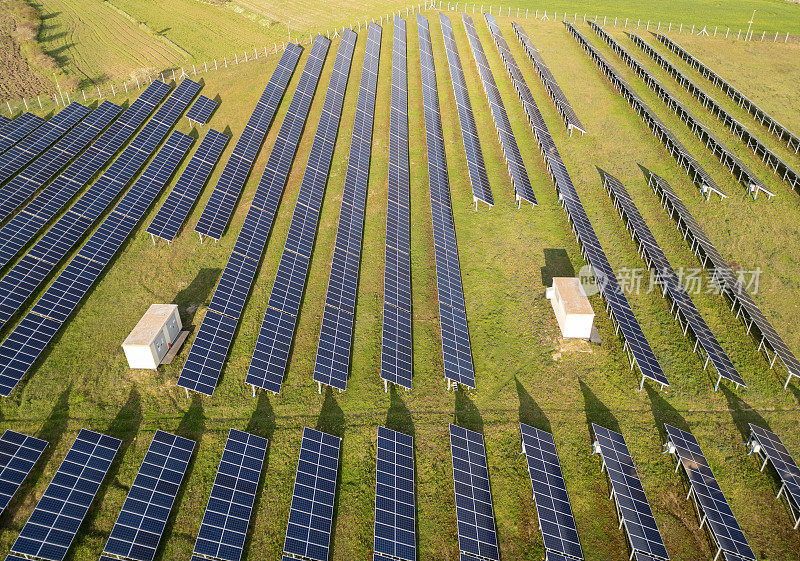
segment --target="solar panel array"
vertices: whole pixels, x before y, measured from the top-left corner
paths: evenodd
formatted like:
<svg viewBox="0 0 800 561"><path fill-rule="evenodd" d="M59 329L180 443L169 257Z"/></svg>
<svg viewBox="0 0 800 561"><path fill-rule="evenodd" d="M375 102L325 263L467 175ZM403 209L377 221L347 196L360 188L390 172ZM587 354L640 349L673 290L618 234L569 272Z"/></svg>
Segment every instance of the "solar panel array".
<svg viewBox="0 0 800 561"><path fill-rule="evenodd" d="M524 200L535 206L536 200L527 171L498 88L473 21L466 13L462 13L462 19L476 64L480 75L484 90L496 128L510 177L515 190L517 203Z"/></svg>
<svg viewBox="0 0 800 561"><path fill-rule="evenodd" d="M0 115L0 132L2 132L2 128L7 124L11 122L11 119L3 115Z"/></svg>
<svg viewBox="0 0 800 561"><path fill-rule="evenodd" d="M247 374L245 383L276 393L280 391L286 369L314 245L319 217L341 117L342 108L357 34L346 28L342 33L324 103L290 225L288 234Z"/></svg>
<svg viewBox="0 0 800 561"><path fill-rule="evenodd" d="M43 152L67 132L89 113L90 109L78 103L71 103L61 111L37 128L35 134L31 134L5 152L0 157L0 184L6 181ZM6 190L0 190L0 196Z"/></svg>
<svg viewBox="0 0 800 561"><path fill-rule="evenodd" d="M493 16L484 14L491 33L527 115L547 168L556 186L561 202L573 224L573 230L580 245L584 257L592 269L600 293L607 303L607 310L612 320L616 322L624 340L631 366L638 365L642 376L642 386L646 377L665 387L669 383L626 298L588 217L563 161L517 64Z"/></svg>
<svg viewBox="0 0 800 561"><path fill-rule="evenodd" d="M665 57L647 43L637 34L631 32L627 33L631 40L655 61L708 110L721 121L757 156L761 157L762 161L791 186L795 189L800 189L800 175L734 117L721 105L698 86Z"/></svg>
<svg viewBox="0 0 800 561"><path fill-rule="evenodd" d="M669 557L627 445L622 435L592 422L592 427L595 438L593 451L600 454L612 487L612 497L614 498L621 524L625 529L632 552L631 557L659 560L667 560Z"/></svg>
<svg viewBox="0 0 800 561"><path fill-rule="evenodd" d="M85 109L74 114L90 113L78 123L56 143L13 178L0 191L0 220L4 220L20 207L32 195L57 174L93 140L97 137L108 124L118 115L122 108L105 100L100 106L91 112L79 104L70 105L67 109L74 106ZM7 263L8 253L4 246L14 238L17 227L0 229L4 234L8 229L9 238L0 235L0 239L8 239L8 242L0 242L0 254ZM18 148L14 147L3 155L12 155ZM42 128L55 121L55 117Z"/></svg>
<svg viewBox="0 0 800 561"><path fill-rule="evenodd" d="M0 515L1 515L48 445L46 441L11 430L7 428L0 439Z"/></svg>
<svg viewBox="0 0 800 561"><path fill-rule="evenodd" d="M586 132L584 127L578 118L568 99L561 89L538 49L534 45L532 41L524 29L517 22L512 22L513 29L533 65L534 69L544 85L571 134L573 129L579 130L582 134Z"/></svg>
<svg viewBox="0 0 800 561"><path fill-rule="evenodd" d="M11 316L19 310L30 296L125 188L155 150L201 86L186 78L120 155L76 202L36 243L26 255L18 262L0 282L0 325L7 323ZM71 173L72 165L65 173L71 174L63 181L56 180L49 187L59 184L58 190L46 191L48 196L35 198L26 208L36 214L38 223L43 223L42 215L53 215L64 206L76 191L91 179L87 174L94 169L98 160L108 161L101 144L98 152L92 152L87 161L82 161L83 156L75 163L80 165L74 177ZM128 123L120 119L107 131L116 133L120 130L117 126L128 128ZM149 107L139 106L138 111L149 112ZM0 357L0 373L4 367L4 361ZM104 142L105 134L99 141Z"/></svg>
<svg viewBox="0 0 800 561"><path fill-rule="evenodd" d="M748 444L753 452L763 459L762 472L768 463L771 463L777 474L781 483L778 499L783 495L789 506L794 522L794 529L800 528L800 469L778 435L769 430L750 423L751 436Z"/></svg>
<svg viewBox="0 0 800 561"><path fill-rule="evenodd" d="M444 372L450 388L451 381L475 389L475 377L474 373L456 239L450 196L450 189L436 81L436 74L429 28L427 19L417 13L421 72L425 120L429 179L436 271Z"/></svg>
<svg viewBox="0 0 800 561"><path fill-rule="evenodd" d="M268 443L267 439L235 429L230 430L193 550L192 560L198 559L228 561L240 561L252 512Z"/></svg>
<svg viewBox="0 0 800 561"><path fill-rule="evenodd" d="M379 425L377 435L375 518L374 550L376 555L384 555L388 558L409 561L416 561L415 492L414 458L413 437L384 427Z"/></svg>
<svg viewBox="0 0 800 561"><path fill-rule="evenodd" d="M453 474L456 512L458 526L459 548L462 555L472 556L482 559L499 561L499 553L483 435L450 423L449 427Z"/></svg>
<svg viewBox="0 0 800 561"><path fill-rule="evenodd" d="M195 230L200 234L219 240L222 235L274 118L276 112L303 50L299 45L290 42L284 51L278 64L272 75L232 152L198 221Z"/></svg>
<svg viewBox="0 0 800 561"><path fill-rule="evenodd" d="M800 151L800 138L767 113L741 92L696 58L670 38L660 33L654 33L655 37L707 79L712 82L741 107L747 111L771 133L784 142L797 153Z"/></svg>
<svg viewBox="0 0 800 561"><path fill-rule="evenodd" d="M200 95L192 106L187 112L186 117L191 121L201 124L207 124L213 113L216 109L218 105L216 101L205 96Z"/></svg>
<svg viewBox="0 0 800 561"><path fill-rule="evenodd" d="M329 552L341 439L323 432L306 427L304 429L285 540L283 550L290 558L317 561L327 561Z"/></svg>
<svg viewBox="0 0 800 561"><path fill-rule="evenodd" d="M234 247L179 377L177 385L209 396L213 393L263 253L306 120L330 43L329 39L318 36L314 42L262 176Z"/></svg>
<svg viewBox="0 0 800 561"><path fill-rule="evenodd" d="M118 439L82 428L77 437L34 510L11 548L12 553L53 561L63 560L121 444Z"/></svg>
<svg viewBox="0 0 800 561"><path fill-rule="evenodd" d="M555 558L582 560L583 555L571 506L555 445L553 435L526 424L520 423L522 443L522 452L526 457L541 532L547 559Z"/></svg>
<svg viewBox="0 0 800 561"><path fill-rule="evenodd" d="M412 388L413 371L411 273L410 248L410 189L409 166L408 93L406 21L395 14L394 18L389 135L388 183L382 333L380 374L385 386L392 382L408 389Z"/></svg>
<svg viewBox="0 0 800 561"><path fill-rule="evenodd" d="M140 221L173 173L193 142L192 137L176 131L172 134L159 152L130 189L46 290L28 313L0 345L0 395L7 396L33 364L94 284Z"/></svg>
<svg viewBox="0 0 800 561"><path fill-rule="evenodd" d="M718 549L717 556L722 553L725 560L744 559L756 560L756 558L747 541L695 437L690 433L669 425L665 424L668 437L666 450L676 455L676 459L685 471L691 487L690 494L694 499L701 519L710 533L714 542Z"/></svg>
<svg viewBox="0 0 800 561"><path fill-rule="evenodd" d="M677 310L676 317L679 321L681 315L686 326L683 330L690 329L696 338L695 350L701 348L706 355L704 369L711 362L716 368L718 376L715 391L723 378L735 384L737 388L746 385L727 354L699 312L679 277L671 265L624 186L617 178L605 172L601 172L604 184L621 216L627 221L627 227L631 232L634 239L639 243L642 256L650 269L654 271L656 283L661 286L664 295L669 294Z"/></svg>
<svg viewBox="0 0 800 561"><path fill-rule="evenodd" d="M44 119L31 113L24 113L8 123L0 129L0 155L34 131L46 121Z"/></svg>
<svg viewBox="0 0 800 561"><path fill-rule="evenodd" d="M614 87L628 102L652 132L664 145L679 165L685 169L692 180L708 200L713 192L723 198L727 196L700 164L669 129L617 71L576 27L565 20L564 25L606 76Z"/></svg>
<svg viewBox="0 0 800 561"><path fill-rule="evenodd" d="M136 561L152 561L154 557L195 445L194 441L159 430L157 430L126 498L125 502L103 550L107 554Z"/></svg>
<svg viewBox="0 0 800 561"><path fill-rule="evenodd" d="M186 219L200 192L207 181L228 142L229 138L226 134L210 129L197 149L175 185L147 228L147 232L170 242L174 240Z"/></svg>
<svg viewBox="0 0 800 561"><path fill-rule="evenodd" d="M739 278L719 252L670 185L661 177L648 171L648 182L660 199L665 208L678 223L678 228L704 266L712 271L714 281L733 303L733 309L737 308L736 318L741 315L749 334L754 326L761 335L759 349L772 349L773 355L770 361L770 367L779 358L788 372L785 388L793 376L800 378L800 363L752 298Z"/></svg>
<svg viewBox="0 0 800 561"><path fill-rule="evenodd" d="M27 206L0 229L0 266L7 265L24 246L54 217L64 208L74 195L80 191L134 134L141 125L170 91L170 87L156 80L114 121L104 133L55 179L40 192ZM65 152L65 157L72 157L92 140L89 133L76 143L75 151ZM0 310L4 309L2 303L11 288L0 281ZM105 125L104 119L98 114L95 131L99 133ZM113 111L115 115L122 108L104 103L99 108L106 107L109 113Z"/></svg>
<svg viewBox="0 0 800 561"><path fill-rule="evenodd" d="M365 210L370 166L373 125L380 53L382 28L372 21L369 25L363 66L356 107L351 144L334 249L313 376L314 381L342 390L346 390L352 344Z"/></svg>
<svg viewBox="0 0 800 561"><path fill-rule="evenodd" d="M601 27L593 22L589 22L591 27L601 38L607 42L618 55L656 94L687 126L720 161L748 191L755 199L759 192L763 192L770 198L774 195L756 175L704 124L684 106L682 102L678 99L637 60Z"/></svg>
<svg viewBox="0 0 800 561"><path fill-rule="evenodd" d="M470 101L463 69L450 19L441 12L439 16L443 34L451 81L453 87L466 157L468 171L473 193L473 197L477 209L477 201L481 201L493 207L494 203L483 156L472 106Z"/></svg>

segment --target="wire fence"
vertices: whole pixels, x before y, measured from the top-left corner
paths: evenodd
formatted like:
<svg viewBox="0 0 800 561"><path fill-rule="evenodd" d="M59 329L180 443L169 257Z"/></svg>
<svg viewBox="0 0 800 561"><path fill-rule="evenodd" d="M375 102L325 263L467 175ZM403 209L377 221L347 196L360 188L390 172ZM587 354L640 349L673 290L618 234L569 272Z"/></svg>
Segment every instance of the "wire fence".
<svg viewBox="0 0 800 561"><path fill-rule="evenodd" d="M800 37L788 33L763 31L759 33L751 29L738 29L715 27L691 25L680 23L606 16L552 11L515 8L475 3L433 0L407 6L392 12L356 21L347 26L326 29L318 32L330 38L337 38L346 27L359 32L372 21L382 25L396 15L409 17L421 11L436 10L461 11L474 14L487 13L497 16L556 23L567 21L574 23L592 21L598 24L626 29L642 29L665 33L685 34L743 41L800 42ZM165 69L161 71L134 75L131 79L119 82L108 82L73 92L62 90L57 82L54 91L36 97L5 101L2 110L12 116L25 111L57 109L74 101L89 103L108 98L114 98L140 90L156 79L178 81L185 77L192 77L245 63L268 60L272 57L281 55L289 41L302 45L313 43L314 34L294 34L288 29L287 39L272 45L263 45L185 66Z"/></svg>

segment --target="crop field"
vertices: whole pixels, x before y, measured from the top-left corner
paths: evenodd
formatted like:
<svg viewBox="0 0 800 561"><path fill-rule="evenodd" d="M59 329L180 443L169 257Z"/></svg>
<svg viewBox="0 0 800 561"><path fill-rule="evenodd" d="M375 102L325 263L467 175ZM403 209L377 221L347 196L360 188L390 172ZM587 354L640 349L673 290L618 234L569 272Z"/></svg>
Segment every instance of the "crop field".
<svg viewBox="0 0 800 561"><path fill-rule="evenodd" d="M475 212L438 14L429 10L453 207L477 385L477 390L448 392L443 374L416 19L408 17L408 44L414 389L384 392L380 374L392 25L384 25L351 371L346 392L318 391L312 375L337 227L366 36L359 35L288 372L280 395L252 394L244 381L283 247L331 72L338 39L332 44L268 244L214 397L186 396L176 380L244 220L309 50L303 54L224 237L201 245L193 228L278 58L274 56L202 75L204 95L223 100L208 126L234 135L176 242L153 244L145 229L169 191L164 192L37 365L8 398L0 400L0 425L46 439L51 444L0 520L0 555L7 553L79 430L84 427L123 439L122 446L66 558L70 561L97 560L155 431L162 428L198 442L156 557L159 561L189 558L229 429L233 426L270 439L243 560L279 559L282 550L303 426L315 427L343 438L330 560L370 559L373 543L376 431L383 424L415 436L418 559L453 561L459 557L448 431L449 422L484 433L501 555L504 561L545 558L524 455L520 455L519 421L554 433L585 557L593 561L623 561L630 556L598 458L590 455L591 422L624 433L672 560L711 559L715 552L689 501L686 479L662 451L665 422L694 432L758 560L796 560L800 541L784 502L776 502L777 478L746 452L749 421L777 431L794 457L800 459L800 383L783 390L784 372L770 365L722 296L705 292L692 298L749 386L737 391L724 382L714 393L715 378L672 317L669 301L648 290L650 273L643 271L642 289L627 296L672 386L663 391L646 382L642 392L599 296L591 297L602 346L562 339L545 291L553 276L574 276L585 264L523 111L482 17L474 19L540 205L517 209L499 143L459 13L450 12L496 205ZM661 175L675 188L725 258L746 271L761 269L756 301L795 354L800 353L800 280L797 274L799 197L617 28L608 30L749 166L777 196L753 201L698 139L587 25L578 25L731 197L708 202L560 22L521 21L589 132L571 137L512 30L510 17L498 20L554 139L613 268L619 272L645 266L602 184L597 167L612 173L624 183L673 266L688 271L700 265L645 180L637 163ZM780 43L751 44L674 34L670 35L796 132L800 131L799 46ZM120 344L153 302L176 303L192 335L173 363L154 372L128 369ZM691 77L796 170L800 160L739 107L644 31L641 36ZM202 10L223 9L186 0L187 21L147 20L135 11L158 3L113 0L121 8L194 55L196 46L175 34L193 35ZM180 62L182 55L123 18L113 18L129 28L134 51L148 44ZM59 41L90 52L92 24L106 29L108 23L78 23ZM67 21L78 1L39 0L56 22ZM731 9L716 3L699 16L749 17L747 1ZM119 53L102 61L86 59L87 69L123 67L130 61ZM247 9L286 24L282 13L267 13L260 0L246 0ZM757 3L778 20L791 9L779 2ZM633 1L609 2L609 12L636 11ZM223 22L212 32L229 35ZM249 41L244 23L238 40ZM190 132L186 118L176 129Z"/></svg>

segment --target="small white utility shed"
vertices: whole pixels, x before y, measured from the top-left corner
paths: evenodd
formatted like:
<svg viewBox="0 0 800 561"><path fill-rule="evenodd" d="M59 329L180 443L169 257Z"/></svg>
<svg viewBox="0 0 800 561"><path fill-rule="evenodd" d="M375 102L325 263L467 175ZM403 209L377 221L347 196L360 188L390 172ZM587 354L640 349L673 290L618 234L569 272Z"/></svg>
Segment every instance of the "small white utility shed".
<svg viewBox="0 0 800 561"><path fill-rule="evenodd" d="M559 327L564 338L573 338L590 339L592 335L593 322L595 315L587 296L578 278L568 277L554 277L552 287L547 289L546 295L551 301Z"/></svg>
<svg viewBox="0 0 800 561"><path fill-rule="evenodd" d="M125 340L122 347L131 369L156 369L180 334L182 326L177 305L171 304L152 304Z"/></svg>

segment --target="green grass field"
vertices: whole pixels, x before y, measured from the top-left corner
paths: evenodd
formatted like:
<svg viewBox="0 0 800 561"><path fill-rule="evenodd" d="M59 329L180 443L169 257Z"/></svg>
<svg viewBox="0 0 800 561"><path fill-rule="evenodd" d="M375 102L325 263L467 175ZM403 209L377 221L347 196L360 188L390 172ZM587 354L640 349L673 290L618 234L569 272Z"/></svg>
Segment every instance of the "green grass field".
<svg viewBox="0 0 800 561"><path fill-rule="evenodd" d="M584 264L521 107L482 19L475 23L502 94L539 202L535 209L515 207L509 178L459 14L451 13L496 204L475 213L438 16L430 11L453 205L478 389L447 393L442 368L416 22L409 17L408 45L415 390L384 393L379 377L392 27L384 27L352 365L347 392L319 394L311 378L334 243L366 34L359 37L288 374L279 397L263 392L253 399L244 379L281 253L332 68L336 41L331 48L269 243L214 398L186 397L175 381L189 349L157 373L129 370L119 344L153 301L179 304L183 322L196 332L243 221L291 97L284 99L224 238L201 246L192 230L223 166L219 165L176 243L153 245L144 230L167 193L162 196L33 371L0 406L0 426L47 438L51 445L0 520L0 554L7 552L82 426L124 439L124 444L68 555L68 560L97 560L156 428L194 438L199 443L156 557L161 560L189 558L229 427L267 436L270 444L245 552L247 561L280 557L303 426L317 427L343 437L331 560L367 559L372 554L376 427L383 424L415 435L419 559L457 560L457 537L447 425L451 421L485 434L501 554L504 560L545 558L517 427L520 420L554 432L586 559L623 561L629 555L598 460L588 454L592 421L625 433L672 560L712 559L712 547L686 498L687 484L662 451L665 421L695 433L758 559L777 561L796 559L800 542L784 503L775 502L776 479L745 453L747 422L757 422L779 433L795 457L800 459L800 385L782 391L783 371L773 370L722 297L707 293L694 299L748 384L748 390L713 389L714 378L671 317L668 302L652 292L628 297L672 385L661 393L647 383L641 393L601 300L592 298L603 346L562 341L544 292L551 276L570 274ZM723 202L705 202L680 168L559 22L523 22L589 132L571 139L511 29L511 18L499 22L542 112L613 267L644 267L599 178L595 165L621 178L675 268L699 265L644 180L637 162L663 176L675 187L725 257L746 269L763 268L757 302L795 353L800 352L800 333L794 328L800 305L796 260L800 242L796 226L800 199L617 29L613 34L749 165L778 196L752 202L719 162L587 26L579 26L731 196ZM797 45L754 45L672 35L795 131L800 130L800 96L791 76L798 71ZM222 158L224 164L277 60L273 58L203 74L205 95L223 99L210 125L235 135ZM719 92L648 35L644 38L675 62L797 169L800 160ZM287 91L298 85L299 68Z"/></svg>

